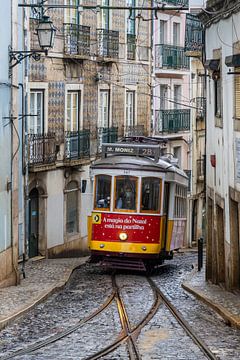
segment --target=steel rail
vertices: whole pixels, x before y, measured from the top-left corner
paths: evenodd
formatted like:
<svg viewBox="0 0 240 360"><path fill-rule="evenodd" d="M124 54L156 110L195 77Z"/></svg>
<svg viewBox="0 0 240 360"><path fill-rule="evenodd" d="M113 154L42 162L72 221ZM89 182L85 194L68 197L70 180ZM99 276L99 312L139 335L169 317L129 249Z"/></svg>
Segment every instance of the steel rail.
<svg viewBox="0 0 240 360"><path fill-rule="evenodd" d="M17 356L24 355L40 349L41 348L51 344L69 335L80 328L85 324L101 313L103 311L114 301L115 297L115 289L114 289L111 294L101 306L91 314L80 321L75 325L59 333L52 336L51 336L45 340L38 342L27 347L16 351L11 354L5 356L0 358L2 360L8 360L13 358Z"/></svg>
<svg viewBox="0 0 240 360"><path fill-rule="evenodd" d="M217 360L216 356L214 355L208 347L203 340L202 340L195 334L193 329L191 327L184 319L180 313L163 293L157 286L151 278L148 278L149 283L152 287L156 289L156 291L161 298L164 303L178 322L195 343L206 356L209 359L213 360Z"/></svg>

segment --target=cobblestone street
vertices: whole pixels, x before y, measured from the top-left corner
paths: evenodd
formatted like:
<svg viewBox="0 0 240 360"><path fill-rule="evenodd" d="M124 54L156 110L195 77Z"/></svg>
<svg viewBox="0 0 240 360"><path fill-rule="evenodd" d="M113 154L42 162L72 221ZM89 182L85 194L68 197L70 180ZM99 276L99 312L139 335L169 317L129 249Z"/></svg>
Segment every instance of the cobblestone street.
<svg viewBox="0 0 240 360"><path fill-rule="evenodd" d="M122 336L121 318L114 295L114 290L110 272L106 272L94 264L84 264L75 270L65 288L35 307L3 330L0 334L0 360L12 358L21 359L89 359L100 350L107 347ZM181 286L182 282L188 277L192 270L192 266L197 260L197 252L176 253L173 260L165 262L151 278L157 286L168 298L181 314L194 331L218 359L238 359L240 355L240 331L228 326L219 315L187 292ZM165 304L161 303L156 312L152 314L150 320L144 325L139 334L136 341L139 357L145 360L168 359L203 359L208 358L193 341L174 317ZM135 328L151 310L155 300L155 295L145 275L127 272L116 273L116 283L127 313L131 329ZM129 359L128 342L122 341L112 352L101 357L102 359L121 360ZM108 298L113 300L91 318L86 318L102 307ZM62 334L61 338L49 344L49 338L57 337ZM18 352L22 349L28 353Z"/></svg>

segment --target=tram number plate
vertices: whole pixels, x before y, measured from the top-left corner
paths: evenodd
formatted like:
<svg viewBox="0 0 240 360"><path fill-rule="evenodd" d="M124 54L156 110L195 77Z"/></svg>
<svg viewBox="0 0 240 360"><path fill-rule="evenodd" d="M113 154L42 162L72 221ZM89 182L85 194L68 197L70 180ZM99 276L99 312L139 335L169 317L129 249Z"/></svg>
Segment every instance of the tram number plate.
<svg viewBox="0 0 240 360"><path fill-rule="evenodd" d="M101 215L103 214L99 213L93 213L92 216L92 223L95 224L101 224Z"/></svg>

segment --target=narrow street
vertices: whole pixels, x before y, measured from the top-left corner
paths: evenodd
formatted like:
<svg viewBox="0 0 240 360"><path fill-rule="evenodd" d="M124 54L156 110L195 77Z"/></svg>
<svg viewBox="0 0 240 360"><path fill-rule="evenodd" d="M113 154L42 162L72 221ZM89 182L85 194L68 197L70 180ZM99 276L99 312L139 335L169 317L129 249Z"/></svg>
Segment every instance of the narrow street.
<svg viewBox="0 0 240 360"><path fill-rule="evenodd" d="M65 288L34 308L3 330L0 337L0 359L92 359L96 358L109 359L200 359L208 358L193 341L174 317L164 303L160 303L134 338L138 355L129 355L129 342L125 340L107 354L100 357L93 356L110 345L121 337L123 333L116 300L113 296L114 290L112 282L111 273L101 270L98 266L91 264L85 264L75 270ZM184 290L181 285L192 271L192 265L197 263L197 252L186 252L176 254L172 261L168 261L162 266L150 278L176 308L193 331L204 343L216 359L238 359L240 354L239 331L228 326L215 312ZM146 276L125 271L115 273L116 284L121 298L124 305L131 329L136 328L149 313L150 309L154 307L155 295ZM100 309L99 313L94 312Z"/></svg>

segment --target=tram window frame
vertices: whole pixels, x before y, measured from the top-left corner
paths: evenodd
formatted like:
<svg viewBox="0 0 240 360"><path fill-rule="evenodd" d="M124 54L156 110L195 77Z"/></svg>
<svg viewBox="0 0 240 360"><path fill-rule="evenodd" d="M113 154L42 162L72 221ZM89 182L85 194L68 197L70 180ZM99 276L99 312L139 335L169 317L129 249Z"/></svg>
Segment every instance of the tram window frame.
<svg viewBox="0 0 240 360"><path fill-rule="evenodd" d="M138 195L139 183L139 179L137 176L119 175L117 176L115 176L114 181L114 211L117 212L132 212L130 213L138 212ZM125 179L123 178L128 178L131 182L132 180L136 181L135 190L135 209L131 209L119 208L117 207L117 203L119 199L119 198L116 191L117 189L117 180L120 179Z"/></svg>
<svg viewBox="0 0 240 360"><path fill-rule="evenodd" d="M185 219L187 216L187 188L181 185L177 184L176 183L175 189L174 214L174 218L183 219Z"/></svg>
<svg viewBox="0 0 240 360"><path fill-rule="evenodd" d="M111 196L112 180L112 176L104 174L99 174L95 176L94 187L94 210L101 211L110 211L111 205ZM98 180L100 177L104 177L109 179L110 180L109 193L109 206L107 207L98 207L97 204L97 184ZM100 200L99 198L98 202Z"/></svg>
<svg viewBox="0 0 240 360"><path fill-rule="evenodd" d="M141 185L140 202L140 212L143 213L157 214L160 213L161 207L161 201L162 183L162 179L157 177L151 176L141 177ZM143 181L146 179L155 179L159 181L159 193L158 206L157 210L144 210L143 207Z"/></svg>

